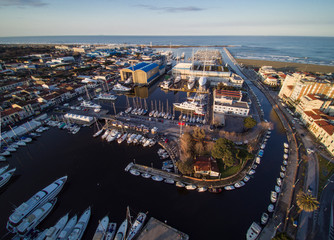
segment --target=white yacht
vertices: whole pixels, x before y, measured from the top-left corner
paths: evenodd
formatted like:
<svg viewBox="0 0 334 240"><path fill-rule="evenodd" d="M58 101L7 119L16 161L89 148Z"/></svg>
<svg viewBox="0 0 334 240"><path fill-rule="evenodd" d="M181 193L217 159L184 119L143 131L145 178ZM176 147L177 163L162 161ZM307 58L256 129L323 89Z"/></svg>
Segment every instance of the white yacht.
<svg viewBox="0 0 334 240"><path fill-rule="evenodd" d="M261 217L261 224L265 225L267 222L269 218L269 215L268 214L264 212Z"/></svg>
<svg viewBox="0 0 334 240"><path fill-rule="evenodd" d="M271 197L270 198L272 203L275 203L277 200L277 194L278 196L277 192L273 191L271 191Z"/></svg>
<svg viewBox="0 0 334 240"><path fill-rule="evenodd" d="M114 85L113 90L115 91L119 91L126 92L131 90L131 88L126 87L122 85L119 83L118 83Z"/></svg>
<svg viewBox="0 0 334 240"><path fill-rule="evenodd" d="M0 188L6 184L10 179L16 170L16 168L12 169L6 172L1 175L0 176Z"/></svg>
<svg viewBox="0 0 334 240"><path fill-rule="evenodd" d="M67 175L55 181L51 184L35 194L28 200L15 209L13 213L11 214L7 223L7 229L11 232L16 232L16 227L21 223L23 218L25 217L38 207L44 204L50 200L56 197L63 187L67 179Z"/></svg>
<svg viewBox="0 0 334 240"><path fill-rule="evenodd" d="M98 95L97 98L99 100L109 100L113 101L117 99L117 96L107 93L103 93L102 95L102 93Z"/></svg>
<svg viewBox="0 0 334 240"><path fill-rule="evenodd" d="M105 238L104 240L113 240L116 233L117 224L115 223L109 223L107 229L106 233Z"/></svg>
<svg viewBox="0 0 334 240"><path fill-rule="evenodd" d="M259 235L262 229L256 222L253 222L247 232L246 237L247 240L255 240Z"/></svg>
<svg viewBox="0 0 334 240"><path fill-rule="evenodd" d="M173 103L174 107L181 109L188 110L189 110L195 111L197 108L197 111L201 111L203 109L203 105L198 103L199 102L193 101L190 102L186 101L185 102L179 103Z"/></svg>
<svg viewBox="0 0 334 240"><path fill-rule="evenodd" d="M194 76L190 76L189 80L188 81L187 86L189 90L193 88L196 82L196 78Z"/></svg>
<svg viewBox="0 0 334 240"><path fill-rule="evenodd" d="M82 214L77 223L72 230L69 236L68 235L68 240L80 240L82 237L85 231L91 215L91 209L92 208L88 207L83 214Z"/></svg>
<svg viewBox="0 0 334 240"><path fill-rule="evenodd" d="M77 215L74 215L67 223L66 225L60 233L57 238L57 240L66 240L69 235L71 232L74 226L76 225L77 221Z"/></svg>
<svg viewBox="0 0 334 240"><path fill-rule="evenodd" d="M97 137L98 136L102 133L104 129L102 128L99 130L95 133L94 133L93 137Z"/></svg>
<svg viewBox="0 0 334 240"><path fill-rule="evenodd" d="M105 236L108 226L109 222L109 218L110 217L106 216L100 221L99 222L98 226L93 237L93 240L103 240Z"/></svg>
<svg viewBox="0 0 334 240"><path fill-rule="evenodd" d="M6 171L8 169L9 165L7 165L1 168L0 169L0 175Z"/></svg>
<svg viewBox="0 0 334 240"><path fill-rule="evenodd" d="M181 81L181 76L177 76L174 81L174 85L175 84Z"/></svg>
<svg viewBox="0 0 334 240"><path fill-rule="evenodd" d="M125 237L126 231L128 227L128 223L127 219L125 219L119 228L114 239L115 240L125 240Z"/></svg>
<svg viewBox="0 0 334 240"><path fill-rule="evenodd" d="M82 103L81 101L81 106L89 108L95 108L93 109L97 108L101 108L101 105L95 104L89 101L83 101Z"/></svg>
<svg viewBox="0 0 334 240"><path fill-rule="evenodd" d="M197 186L193 184L188 184L190 185L186 185L185 188L188 190L194 190L198 187Z"/></svg>
<svg viewBox="0 0 334 240"><path fill-rule="evenodd" d="M67 223L69 214L67 213L66 215L59 219L57 223L52 227L48 229L45 236L46 236L46 239L44 240L56 240L58 236Z"/></svg>
<svg viewBox="0 0 334 240"><path fill-rule="evenodd" d="M138 233L142 227L146 218L147 217L145 213L141 212L140 212L131 227L128 235L126 239L128 240L132 240Z"/></svg>
<svg viewBox="0 0 334 240"><path fill-rule="evenodd" d="M20 237L24 237L27 233L34 228L47 216L54 206L56 202L57 198L54 198L32 212L31 214L27 215L17 227L17 232Z"/></svg>

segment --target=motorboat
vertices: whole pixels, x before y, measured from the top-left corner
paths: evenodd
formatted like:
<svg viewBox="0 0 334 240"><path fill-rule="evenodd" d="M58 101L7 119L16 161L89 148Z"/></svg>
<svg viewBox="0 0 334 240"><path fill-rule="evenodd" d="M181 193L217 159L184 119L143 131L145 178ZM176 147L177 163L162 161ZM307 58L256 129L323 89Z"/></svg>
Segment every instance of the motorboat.
<svg viewBox="0 0 334 240"><path fill-rule="evenodd" d="M139 212L137 217L131 227L129 231L129 233L126 239L128 240L132 240L138 233L143 226L145 220L147 216L145 213L141 212Z"/></svg>
<svg viewBox="0 0 334 240"><path fill-rule="evenodd" d="M189 80L188 81L187 86L189 90L193 88L196 82L196 78L194 76L190 76Z"/></svg>
<svg viewBox="0 0 334 240"><path fill-rule="evenodd" d="M197 186L193 184L188 184L190 185L186 185L185 188L188 190L194 190L198 187Z"/></svg>
<svg viewBox="0 0 334 240"><path fill-rule="evenodd" d="M57 238L57 240L67 240L68 237L75 225L76 225L77 221L77 215L74 215L67 223L63 229L60 233Z"/></svg>
<svg viewBox="0 0 334 240"><path fill-rule="evenodd" d="M169 88L172 83L170 80L164 80L160 85L161 88L164 89L169 89Z"/></svg>
<svg viewBox="0 0 334 240"><path fill-rule="evenodd" d="M98 136L102 133L104 129L103 128L99 130L95 133L94 133L93 137L97 137Z"/></svg>
<svg viewBox="0 0 334 240"><path fill-rule="evenodd" d="M271 204L269 205L268 206L268 212L272 213L274 210L274 206L275 205Z"/></svg>
<svg viewBox="0 0 334 240"><path fill-rule="evenodd" d="M142 173L141 176L145 178L151 178L151 175L147 173Z"/></svg>
<svg viewBox="0 0 334 240"><path fill-rule="evenodd" d="M24 141L20 140L16 142L18 144L16 145L22 146L26 146L26 143Z"/></svg>
<svg viewBox="0 0 334 240"><path fill-rule="evenodd" d="M174 184L174 180L169 178L168 178L164 180L165 183Z"/></svg>
<svg viewBox="0 0 334 240"><path fill-rule="evenodd" d="M275 203L277 200L277 194L278 196L277 192L273 191L271 191L271 195L270 198L272 203Z"/></svg>
<svg viewBox="0 0 334 240"><path fill-rule="evenodd" d="M16 148L10 146L7 146L3 147L4 152L5 151L14 152L16 151Z"/></svg>
<svg viewBox="0 0 334 240"><path fill-rule="evenodd" d="M228 185L230 186L225 186L224 189L227 190L233 190L236 188L232 185Z"/></svg>
<svg viewBox="0 0 334 240"><path fill-rule="evenodd" d="M175 84L181 81L181 76L177 76L174 81L174 85Z"/></svg>
<svg viewBox="0 0 334 240"><path fill-rule="evenodd" d="M17 232L19 236L23 238L27 233L38 225L50 212L54 206L57 200L55 197L54 199L50 200L36 209L30 214L25 217L17 227Z"/></svg>
<svg viewBox="0 0 334 240"><path fill-rule="evenodd" d="M127 87L124 86L119 83L118 83L114 85L113 88L114 91L127 92L131 90L131 88Z"/></svg>
<svg viewBox="0 0 334 240"><path fill-rule="evenodd" d="M217 187L219 188L217 188L212 187L208 188L208 191L211 193L221 193L222 192L222 188Z"/></svg>
<svg viewBox="0 0 334 240"><path fill-rule="evenodd" d="M118 137L117 141L119 144L123 142L127 137L128 134L127 133L123 134L119 139Z"/></svg>
<svg viewBox="0 0 334 240"><path fill-rule="evenodd" d="M117 224L115 223L109 223L107 228L104 240L113 240L117 230Z"/></svg>
<svg viewBox="0 0 334 240"><path fill-rule="evenodd" d="M110 131L108 128L103 135L102 134L101 138L104 139L109 135Z"/></svg>
<svg viewBox="0 0 334 240"><path fill-rule="evenodd" d="M185 187L185 184L179 181L177 181L176 184L177 187Z"/></svg>
<svg viewBox="0 0 334 240"><path fill-rule="evenodd" d="M106 216L100 221L99 222L98 226L93 237L93 240L103 240L106 234L106 233L108 226L109 222L109 218L110 217Z"/></svg>
<svg viewBox="0 0 334 240"><path fill-rule="evenodd" d="M6 151L1 151L0 154L2 156L9 156L11 153L10 152L5 150Z"/></svg>
<svg viewBox="0 0 334 240"><path fill-rule="evenodd" d="M256 222L253 222L249 228L246 235L246 239L249 240L255 240L259 235L262 229Z"/></svg>
<svg viewBox="0 0 334 240"><path fill-rule="evenodd" d="M0 154L0 163L2 161L6 161L6 157L5 156L1 156Z"/></svg>
<svg viewBox="0 0 334 240"><path fill-rule="evenodd" d="M132 107L128 107L125 111L126 114L130 113L132 111Z"/></svg>
<svg viewBox="0 0 334 240"><path fill-rule="evenodd" d="M44 240L56 240L58 236L67 223L69 214L68 213L61 218L58 221L54 226L49 228L46 232L45 237L47 238Z"/></svg>
<svg viewBox="0 0 334 240"><path fill-rule="evenodd" d="M284 167L285 165L286 167L288 163L285 159L283 162Z"/></svg>
<svg viewBox="0 0 334 240"><path fill-rule="evenodd" d="M198 187L197 190L199 192L203 192L207 191L208 188L204 186L200 187Z"/></svg>
<svg viewBox="0 0 334 240"><path fill-rule="evenodd" d="M153 178L152 179L155 181L162 181L163 179L161 176L155 175L151 177Z"/></svg>
<svg viewBox="0 0 334 240"><path fill-rule="evenodd" d="M255 170L253 169L251 169L248 173L248 175L252 175L255 174Z"/></svg>
<svg viewBox="0 0 334 240"><path fill-rule="evenodd" d="M258 154L259 157L262 157L264 153L263 149L262 151L261 149Z"/></svg>
<svg viewBox="0 0 334 240"><path fill-rule="evenodd" d="M82 214L77 223L72 230L69 236L68 235L68 240L80 240L82 237L85 231L91 215L91 209L92 208L88 207L83 214Z"/></svg>
<svg viewBox="0 0 334 240"><path fill-rule="evenodd" d="M288 154L284 154L283 157L286 161L288 158Z"/></svg>
<svg viewBox="0 0 334 240"><path fill-rule="evenodd" d="M93 102L89 101L82 101L80 105L83 107L88 108L92 108L96 109L97 108L101 108L101 105L95 104Z"/></svg>
<svg viewBox="0 0 334 240"><path fill-rule="evenodd" d="M289 148L289 144L285 142L284 144L283 142L284 148Z"/></svg>
<svg viewBox="0 0 334 240"><path fill-rule="evenodd" d="M9 165L7 165L1 168L0 169L0 175L6 171L8 169Z"/></svg>
<svg viewBox="0 0 334 240"><path fill-rule="evenodd" d="M7 223L7 227L8 231L12 232L16 232L16 228L21 222L23 218L24 218L33 211L33 210L49 201L50 200L56 197L59 192L60 192L67 180L67 176L58 179L34 195L28 200L15 209L13 213L11 214Z"/></svg>
<svg viewBox="0 0 334 240"><path fill-rule="evenodd" d="M140 172L134 169L132 169L131 168L130 173L135 176L139 176L140 174Z"/></svg>
<svg viewBox="0 0 334 240"><path fill-rule="evenodd" d="M104 94L99 94L96 98L99 100L109 100L113 101L117 99L117 96L107 93L102 93Z"/></svg>
<svg viewBox="0 0 334 240"><path fill-rule="evenodd" d="M264 212L261 217L261 224L265 225L268 221L269 217L269 215L268 214Z"/></svg>
<svg viewBox="0 0 334 240"><path fill-rule="evenodd" d="M289 151L286 147L284 150L284 153L288 154L289 152Z"/></svg>
<svg viewBox="0 0 334 240"><path fill-rule="evenodd" d="M281 189L279 185L278 187L276 184L275 188L275 192L278 193L280 193Z"/></svg>
<svg viewBox="0 0 334 240"><path fill-rule="evenodd" d="M286 166L285 168L282 164L281 169L284 173L286 170Z"/></svg>
<svg viewBox="0 0 334 240"><path fill-rule="evenodd" d="M277 178L277 185L280 186L281 186L282 182L281 178Z"/></svg>
<svg viewBox="0 0 334 240"><path fill-rule="evenodd" d="M280 172L280 177L283 178L285 177L285 173L284 172Z"/></svg>
<svg viewBox="0 0 334 240"><path fill-rule="evenodd" d="M6 172L1 175L0 176L0 188L4 186L10 179L16 170L16 168L12 169Z"/></svg>
<svg viewBox="0 0 334 240"><path fill-rule="evenodd" d="M264 149L266 145L264 144L262 144L260 148L263 149Z"/></svg>
<svg viewBox="0 0 334 240"><path fill-rule="evenodd" d="M115 240L125 240L125 237L126 231L128 227L128 221L126 218L120 226L118 230L114 239Z"/></svg>
<svg viewBox="0 0 334 240"><path fill-rule="evenodd" d="M245 176L243 180L244 182L248 182L250 179L250 177L249 176Z"/></svg>
<svg viewBox="0 0 334 240"><path fill-rule="evenodd" d="M240 181L236 183L233 185L237 188L239 188L245 185L246 184L242 181Z"/></svg>
<svg viewBox="0 0 334 240"><path fill-rule="evenodd" d="M21 140L26 143L28 143L32 142L32 138L28 137L21 137Z"/></svg>
<svg viewBox="0 0 334 240"><path fill-rule="evenodd" d="M174 107L185 110L189 110L194 111L197 109L199 111L204 108L203 107L204 105L199 103L195 101L190 101L192 102L187 101L180 103L173 103Z"/></svg>
<svg viewBox="0 0 334 240"><path fill-rule="evenodd" d="M260 164L261 160L260 161L260 157L256 157L255 163L256 162L258 164Z"/></svg>

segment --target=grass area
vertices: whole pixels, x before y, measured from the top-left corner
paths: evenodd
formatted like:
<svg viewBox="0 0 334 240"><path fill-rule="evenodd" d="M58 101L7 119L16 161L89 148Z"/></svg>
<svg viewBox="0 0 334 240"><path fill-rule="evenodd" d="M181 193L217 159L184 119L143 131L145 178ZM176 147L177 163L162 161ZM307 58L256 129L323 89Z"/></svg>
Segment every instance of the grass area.
<svg viewBox="0 0 334 240"><path fill-rule="evenodd" d="M320 194L323 188L327 183L328 178L333 174L334 174L334 164L328 161L319 154L317 154L319 167L319 182L318 195L320 198Z"/></svg>

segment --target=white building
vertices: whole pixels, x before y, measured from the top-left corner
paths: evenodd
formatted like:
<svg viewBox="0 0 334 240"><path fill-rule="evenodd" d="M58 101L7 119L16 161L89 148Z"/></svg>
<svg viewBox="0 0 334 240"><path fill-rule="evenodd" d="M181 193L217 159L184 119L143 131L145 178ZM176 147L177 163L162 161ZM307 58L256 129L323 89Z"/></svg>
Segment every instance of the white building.
<svg viewBox="0 0 334 240"><path fill-rule="evenodd" d="M219 113L232 115L243 116L248 116L249 112L249 106L247 102L241 101L242 95L241 91L235 91L219 90L215 90L214 92L213 105L213 110L215 113Z"/></svg>

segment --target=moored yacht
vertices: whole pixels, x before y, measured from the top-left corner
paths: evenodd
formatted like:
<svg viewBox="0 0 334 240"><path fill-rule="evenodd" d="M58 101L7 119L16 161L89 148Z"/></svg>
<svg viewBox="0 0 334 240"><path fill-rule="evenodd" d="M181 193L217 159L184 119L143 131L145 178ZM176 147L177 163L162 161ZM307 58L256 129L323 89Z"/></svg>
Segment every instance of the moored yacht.
<svg viewBox="0 0 334 240"><path fill-rule="evenodd" d="M105 94L99 94L97 97L98 100L109 100L113 101L117 99L117 96L107 93L103 93Z"/></svg>
<svg viewBox="0 0 334 240"><path fill-rule="evenodd" d="M16 168L12 169L6 172L1 175L0 176L0 188L6 184L10 179L16 170Z"/></svg>
<svg viewBox="0 0 334 240"><path fill-rule="evenodd" d="M68 214L69 216L68 212L66 215L59 219L57 223L52 227L48 229L45 236L46 236L46 239L44 240L56 240L58 236L62 230L65 226L68 220Z"/></svg>
<svg viewBox="0 0 334 240"><path fill-rule="evenodd" d="M91 209L92 208L88 207L83 214L82 214L77 223L72 230L69 236L68 235L68 240L80 240L82 237L85 231L91 215Z"/></svg>
<svg viewBox="0 0 334 240"><path fill-rule="evenodd" d="M128 227L128 221L129 220L125 219L119 228L117 232L114 240L125 240L125 237L126 231Z"/></svg>
<svg viewBox="0 0 334 240"><path fill-rule="evenodd" d="M113 90L115 91L119 91L126 92L131 90L131 88L127 87L124 86L119 83L118 83L114 85Z"/></svg>
<svg viewBox="0 0 334 240"><path fill-rule="evenodd" d="M60 233L57 238L57 240L63 240L67 239L67 238L71 232L73 228L76 224L77 222L77 215L74 215L67 223L66 225Z"/></svg>
<svg viewBox="0 0 334 240"><path fill-rule="evenodd" d="M113 240L116 233L117 228L117 224L115 223L109 223L107 229L106 233L105 238L104 240Z"/></svg>
<svg viewBox="0 0 334 240"><path fill-rule="evenodd" d="M110 217L106 216L100 221L99 222L98 226L93 237L93 240L103 240L105 236L108 226L109 222L109 218Z"/></svg>
<svg viewBox="0 0 334 240"><path fill-rule="evenodd" d="M137 217L132 226L130 229L129 233L126 239L128 240L132 240L138 233L142 227L146 218L147 217L145 213L141 212L140 212Z"/></svg>
<svg viewBox="0 0 334 240"><path fill-rule="evenodd" d="M23 218L25 217L35 209L41 205L45 204L47 202L51 199L55 198L59 192L60 192L64 185L67 179L67 175L55 181L51 184L35 194L28 200L15 209L13 213L11 214L7 223L7 229L11 232L16 232L16 227L21 223Z"/></svg>
<svg viewBox="0 0 334 240"><path fill-rule="evenodd" d="M262 229L256 222L253 222L247 232L246 237L247 240L255 240L259 235Z"/></svg>
<svg viewBox="0 0 334 240"><path fill-rule="evenodd" d="M269 215L268 214L264 212L261 217L261 224L265 225L267 222L269 218Z"/></svg>

